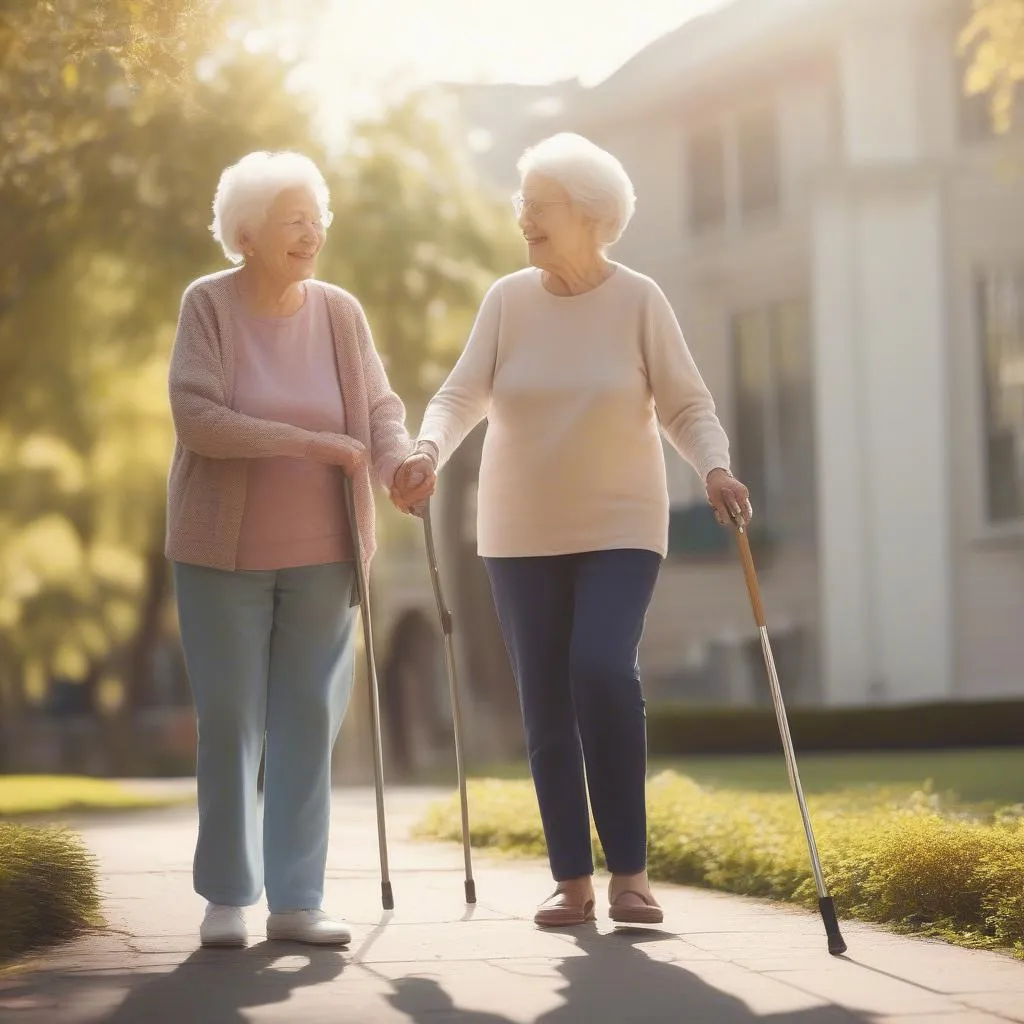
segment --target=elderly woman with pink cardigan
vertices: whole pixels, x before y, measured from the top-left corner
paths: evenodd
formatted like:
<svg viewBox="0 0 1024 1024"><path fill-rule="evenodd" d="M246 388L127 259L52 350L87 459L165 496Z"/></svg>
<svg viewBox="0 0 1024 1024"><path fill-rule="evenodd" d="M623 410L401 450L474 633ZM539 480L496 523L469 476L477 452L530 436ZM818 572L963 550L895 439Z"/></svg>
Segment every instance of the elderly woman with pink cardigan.
<svg viewBox="0 0 1024 1024"><path fill-rule="evenodd" d="M212 232L236 267L194 281L184 293L170 367L169 396L177 439L169 479L166 555L172 560L181 634L198 720L197 780L200 823L194 863L194 889L209 902L199 935L204 946L243 946L248 938L243 910L267 890L267 938L343 946L352 938L346 923L329 918L321 908L329 828L331 751L349 700L353 674L354 580L352 528L357 528L367 562L374 552L374 505L369 469L387 489L403 461L421 472L425 497L434 478L430 460L413 452L402 402L391 389L360 304L352 295L312 277L330 220L328 187L315 164L297 153L252 153L223 172L215 197ZM346 473L353 483L357 523L348 523L342 489ZM256 774L265 753L264 814L260 823Z"/></svg>

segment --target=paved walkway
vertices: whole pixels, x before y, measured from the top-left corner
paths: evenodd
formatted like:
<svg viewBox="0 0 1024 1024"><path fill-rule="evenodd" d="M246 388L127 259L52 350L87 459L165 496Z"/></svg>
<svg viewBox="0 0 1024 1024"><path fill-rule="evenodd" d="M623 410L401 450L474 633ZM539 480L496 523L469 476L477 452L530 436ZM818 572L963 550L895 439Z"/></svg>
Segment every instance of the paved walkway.
<svg viewBox="0 0 1024 1024"><path fill-rule="evenodd" d="M196 817L191 807L78 822L101 864L110 931L83 939L0 978L0 1021L30 1024L233 1024L237 1022L493 1024L590 1024L674 1021L690 1024L977 1024L1024 1020L1024 962L897 936L863 925L843 923L850 950L844 958L829 957L818 917L741 898L684 888L658 886L667 921L661 930L615 932L602 911L598 925L561 933L537 931L531 923L533 907L551 888L545 865L475 855L479 904L471 909L464 904L461 847L410 841L409 826L436 793L402 789L388 791L389 838L396 910L381 911L373 793L362 789L336 793L326 906L353 922L355 934L351 950L340 952L265 942L262 913L251 910L252 944L246 951L205 951L197 948L197 926L203 903L191 890L190 869Z"/></svg>

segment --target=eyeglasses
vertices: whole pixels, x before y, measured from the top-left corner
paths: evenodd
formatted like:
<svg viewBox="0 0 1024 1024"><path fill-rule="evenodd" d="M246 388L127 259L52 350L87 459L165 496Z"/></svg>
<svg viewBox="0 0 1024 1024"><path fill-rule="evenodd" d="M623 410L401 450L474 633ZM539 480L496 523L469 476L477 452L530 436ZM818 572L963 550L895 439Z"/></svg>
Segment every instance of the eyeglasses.
<svg viewBox="0 0 1024 1024"><path fill-rule="evenodd" d="M532 218L538 219L543 217L547 207L564 206L570 205L564 201L548 201L528 200L520 193L516 193L511 198L512 207L517 218L521 217L524 211Z"/></svg>
<svg viewBox="0 0 1024 1024"><path fill-rule="evenodd" d="M333 220L333 212L327 211L322 218L312 220L302 215L296 215L280 222L282 226L291 229L298 229L305 230L309 228L318 233L323 233L329 228Z"/></svg>

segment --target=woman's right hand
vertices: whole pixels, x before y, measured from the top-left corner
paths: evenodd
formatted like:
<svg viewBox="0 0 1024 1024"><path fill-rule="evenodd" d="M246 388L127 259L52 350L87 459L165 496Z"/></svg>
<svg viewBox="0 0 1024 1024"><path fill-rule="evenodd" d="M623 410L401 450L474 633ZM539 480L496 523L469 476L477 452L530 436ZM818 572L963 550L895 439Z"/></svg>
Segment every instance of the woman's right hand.
<svg viewBox="0 0 1024 1024"><path fill-rule="evenodd" d="M341 467L349 478L354 478L365 469L367 462L367 455L365 447L361 442L349 436L327 432L323 432L318 435L318 441L314 455L320 461Z"/></svg>
<svg viewBox="0 0 1024 1024"><path fill-rule="evenodd" d="M348 477L353 479L365 470L367 463L367 455L365 447L357 440L345 437L345 445L341 451L338 464L342 467Z"/></svg>

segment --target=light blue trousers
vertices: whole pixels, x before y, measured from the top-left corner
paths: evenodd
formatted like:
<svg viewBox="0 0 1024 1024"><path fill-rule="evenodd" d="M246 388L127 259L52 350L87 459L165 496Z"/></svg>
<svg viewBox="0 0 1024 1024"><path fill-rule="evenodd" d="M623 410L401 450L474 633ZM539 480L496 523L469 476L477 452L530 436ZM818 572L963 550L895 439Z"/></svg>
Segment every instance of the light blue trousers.
<svg viewBox="0 0 1024 1024"><path fill-rule="evenodd" d="M321 907L329 832L331 752L352 692L355 609L350 607L354 573L353 563L337 563L267 571L226 571L175 562L174 579L183 648L198 721L197 776L199 827L193 874L195 891L213 903L247 906L257 902L265 885L271 912ZM261 828L257 789L258 770L265 743L263 819Z"/></svg>

